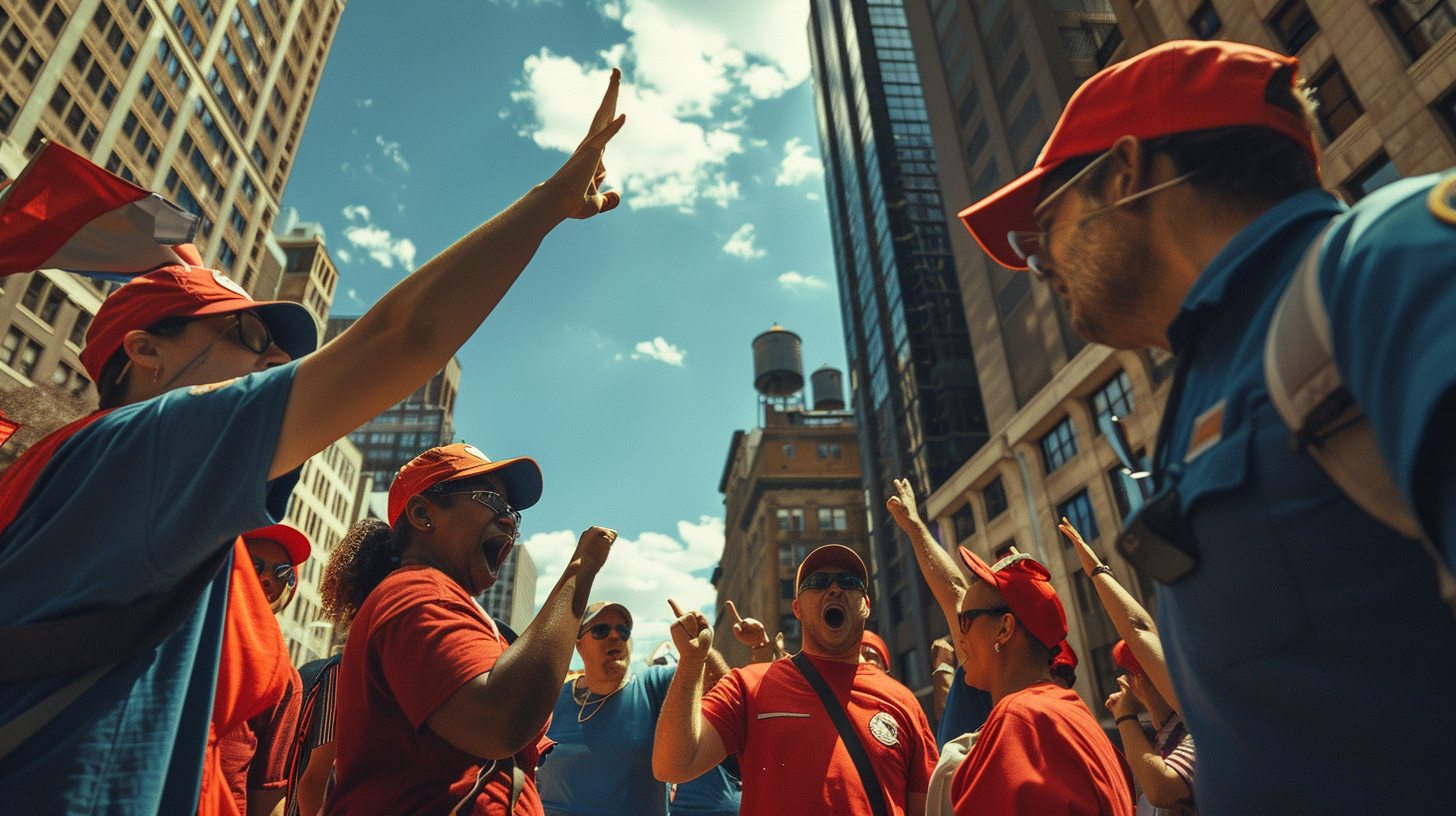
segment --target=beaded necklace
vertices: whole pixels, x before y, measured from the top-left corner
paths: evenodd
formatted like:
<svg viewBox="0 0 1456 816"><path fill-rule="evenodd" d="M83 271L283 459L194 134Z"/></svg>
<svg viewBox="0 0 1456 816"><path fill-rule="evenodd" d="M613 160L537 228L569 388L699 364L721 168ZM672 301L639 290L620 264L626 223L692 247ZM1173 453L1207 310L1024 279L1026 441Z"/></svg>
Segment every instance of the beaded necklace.
<svg viewBox="0 0 1456 816"><path fill-rule="evenodd" d="M591 691L588 687L585 694L579 694L581 676L573 680L572 694L579 707L578 723L582 723L590 719L601 709L607 700L620 691L629 683L630 677L624 679L622 683L614 690L596 700L591 700ZM588 705L595 705L591 713L587 714L585 710Z"/></svg>

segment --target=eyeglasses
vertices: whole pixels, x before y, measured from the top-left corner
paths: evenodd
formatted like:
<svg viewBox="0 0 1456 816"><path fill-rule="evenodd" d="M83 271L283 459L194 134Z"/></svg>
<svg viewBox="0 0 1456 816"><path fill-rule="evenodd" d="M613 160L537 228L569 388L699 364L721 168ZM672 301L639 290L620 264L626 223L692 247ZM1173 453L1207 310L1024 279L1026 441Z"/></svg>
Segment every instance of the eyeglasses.
<svg viewBox="0 0 1456 816"><path fill-rule="evenodd" d="M603 640L607 638L611 632L615 631L620 638L625 641L630 640L631 634L631 629L624 625L598 624L590 627L586 630L594 640Z"/></svg>
<svg viewBox="0 0 1456 816"><path fill-rule="evenodd" d="M841 572L834 573L824 572L814 572L806 577L798 587L798 593L803 593L806 589L817 590L826 590L832 583L847 591L867 589L864 580L853 574Z"/></svg>
<svg viewBox="0 0 1456 816"><path fill-rule="evenodd" d="M274 340L266 323L254 312L250 310L235 313L237 338L241 345L256 354L265 354L274 344Z"/></svg>
<svg viewBox="0 0 1456 816"><path fill-rule="evenodd" d="M957 613L957 618L961 634L968 634L976 618L983 615L1011 613L1011 609L1005 605L1000 607L970 609L962 610Z"/></svg>
<svg viewBox="0 0 1456 816"><path fill-rule="evenodd" d="M1037 280L1046 281L1047 273L1042 267L1040 258L1047 254L1047 241L1049 228L1036 231L1010 231L1007 236L1008 242L1016 255L1027 264L1028 270ZM1190 172L1124 197L1110 204L1083 213L1077 220L1078 224L1128 203L1183 182L1193 176L1196 171ZM1108 150L1093 160L1045 198L1033 209L1032 216L1040 224L1039 216L1060 196L1082 180L1099 164L1113 154Z"/></svg>
<svg viewBox="0 0 1456 816"><path fill-rule="evenodd" d="M287 563L280 563L274 564L266 561L259 556L254 555L250 558L257 574L261 579L268 573L288 587L294 586L296 582L296 572L293 566Z"/></svg>
<svg viewBox="0 0 1456 816"><path fill-rule="evenodd" d="M462 495L477 503L482 505L493 511L498 519L505 519L511 521L513 541L519 539L520 531L521 513L513 508L501 495L492 491L462 491L451 493L437 493L441 496Z"/></svg>

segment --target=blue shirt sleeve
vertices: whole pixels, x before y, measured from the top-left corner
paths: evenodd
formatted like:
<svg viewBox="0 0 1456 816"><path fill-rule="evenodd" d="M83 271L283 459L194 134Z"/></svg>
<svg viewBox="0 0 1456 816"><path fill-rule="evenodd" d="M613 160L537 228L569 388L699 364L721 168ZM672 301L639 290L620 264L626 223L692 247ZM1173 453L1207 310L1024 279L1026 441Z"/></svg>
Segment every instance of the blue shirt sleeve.
<svg viewBox="0 0 1456 816"><path fill-rule="evenodd" d="M42 472L15 521L0 536L0 626L56 617L97 606L122 604L167 590L240 533L276 522L283 515L297 472L271 481L267 480L296 365L292 363L221 384L179 389L141 403L124 406L99 419L64 443Z"/></svg>
<svg viewBox="0 0 1456 816"><path fill-rule="evenodd" d="M1437 218L1427 206L1427 195L1440 179L1430 175L1391 184L1360 202L1329 236L1319 276L1330 317L1336 363L1347 386L1370 419L1387 465L1431 538L1450 563L1456 563L1456 499L1456 435L1443 428L1453 417L1442 415L1443 400L1448 409L1456 378L1456 245L1456 226Z"/></svg>

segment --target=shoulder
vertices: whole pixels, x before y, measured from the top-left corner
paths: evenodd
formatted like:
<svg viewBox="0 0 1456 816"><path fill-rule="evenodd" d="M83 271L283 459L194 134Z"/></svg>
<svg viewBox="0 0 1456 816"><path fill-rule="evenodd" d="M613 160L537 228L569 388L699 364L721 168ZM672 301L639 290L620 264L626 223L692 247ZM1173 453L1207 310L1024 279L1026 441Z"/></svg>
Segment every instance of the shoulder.
<svg viewBox="0 0 1456 816"><path fill-rule="evenodd" d="M1456 185L1456 173L1445 175L1435 174L1405 179L1389 184L1358 202L1339 220L1326 243L1326 265L1342 268L1368 266L1367 261L1376 257L1386 260L1389 255L1411 250L1429 251L1435 249L1445 255L1456 255Z"/></svg>
<svg viewBox="0 0 1456 816"><path fill-rule="evenodd" d="M374 627L394 617L425 612L455 614L474 619L479 617L481 625L485 626L483 616L474 613L473 602L458 585L437 570L426 567L404 567L391 572L369 595L359 613L359 617L368 619Z"/></svg>

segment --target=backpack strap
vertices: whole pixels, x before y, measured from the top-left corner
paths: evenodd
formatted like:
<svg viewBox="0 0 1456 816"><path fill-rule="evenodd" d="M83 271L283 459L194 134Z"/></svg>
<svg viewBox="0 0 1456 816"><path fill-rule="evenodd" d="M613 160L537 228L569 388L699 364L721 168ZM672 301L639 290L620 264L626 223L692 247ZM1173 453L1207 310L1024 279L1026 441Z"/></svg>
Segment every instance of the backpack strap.
<svg viewBox="0 0 1456 816"><path fill-rule="evenodd" d="M853 761L866 793L874 816L889 816L882 787L865 747L844 709L820 673L802 651L791 659L792 664L797 668L820 699Z"/></svg>
<svg viewBox="0 0 1456 816"><path fill-rule="evenodd" d="M1293 434L1296 448L1312 457L1349 499L1384 525L1402 535L1420 542L1435 562L1442 597L1456 610L1456 579L1419 526L1380 453L1373 428L1342 379L1335 363L1330 322L1319 284L1319 266L1326 237L1334 224L1333 219L1310 245L1276 306L1265 340L1264 371L1269 397L1277 413Z"/></svg>

